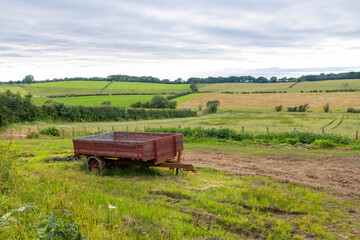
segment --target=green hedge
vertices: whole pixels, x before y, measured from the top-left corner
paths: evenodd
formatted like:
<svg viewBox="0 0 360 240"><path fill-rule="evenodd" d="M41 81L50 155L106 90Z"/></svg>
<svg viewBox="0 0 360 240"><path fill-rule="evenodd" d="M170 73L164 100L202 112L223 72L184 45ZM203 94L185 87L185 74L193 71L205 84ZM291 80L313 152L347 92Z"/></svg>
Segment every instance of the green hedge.
<svg viewBox="0 0 360 240"><path fill-rule="evenodd" d="M187 117L193 117L197 116L196 111L185 109L130 109L114 106L94 106L72 105L66 105L63 103L54 102L50 101L40 106L34 105L31 101L31 95L27 95L23 97L19 94L15 94L9 91L0 93L0 127L3 126L14 123L29 122L39 120L45 120L71 122L84 122L107 121L141 120L152 119L182 118Z"/></svg>

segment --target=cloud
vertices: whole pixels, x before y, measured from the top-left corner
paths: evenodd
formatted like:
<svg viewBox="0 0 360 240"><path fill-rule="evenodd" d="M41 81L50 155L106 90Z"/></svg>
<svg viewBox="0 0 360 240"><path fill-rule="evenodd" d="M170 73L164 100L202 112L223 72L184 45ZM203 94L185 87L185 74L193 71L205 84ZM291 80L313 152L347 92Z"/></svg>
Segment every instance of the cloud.
<svg viewBox="0 0 360 240"><path fill-rule="evenodd" d="M39 70L47 66L53 70L57 67L69 69L65 73L75 76L91 74L126 74L162 76L167 78L187 76L191 74L206 75L217 72L227 75L237 69L239 74L250 70L255 73L267 69L338 69L357 68L355 60L359 58L360 16L357 11L360 7L360 2L353 0L304 1L286 0L200 0L196 1L184 0L167 1L163 0L148 1L144 0L122 1L110 0L94 1L75 0L71 1L50 0L46 1L34 0L2 0L0 4L0 71L10 79L22 78L23 71L7 72L8 66L35 72L31 74L45 78L54 78L59 73L44 72ZM97 71L88 71L91 66L98 66ZM28 65L34 68L23 67Z"/></svg>

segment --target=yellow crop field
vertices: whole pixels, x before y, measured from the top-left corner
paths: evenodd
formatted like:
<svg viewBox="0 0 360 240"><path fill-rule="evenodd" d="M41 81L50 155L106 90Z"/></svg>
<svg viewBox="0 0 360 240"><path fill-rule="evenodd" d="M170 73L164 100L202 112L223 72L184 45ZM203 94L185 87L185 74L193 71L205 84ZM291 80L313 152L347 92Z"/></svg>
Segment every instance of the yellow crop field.
<svg viewBox="0 0 360 240"><path fill-rule="evenodd" d="M313 91L315 90L324 92L327 90L339 90L360 89L360 79L347 79L343 80L337 80L315 81L301 82L294 85L294 82L280 83L224 83L202 84L198 84L198 88L200 92L215 92L213 93L230 92L238 93L247 92L258 92L275 91L277 92L282 91L287 91L287 93L299 93L302 91L306 93L308 91Z"/></svg>
<svg viewBox="0 0 360 240"><path fill-rule="evenodd" d="M309 103L310 110L322 110L324 104L329 103L331 110L345 110L350 107L360 109L360 94L355 92L342 92L338 93L304 93L282 94L215 94L209 93L201 95L184 103L179 104L178 108L197 108L199 105L206 106L207 101L212 100L220 100L220 109L274 109L275 106L282 105L284 109L302 104Z"/></svg>

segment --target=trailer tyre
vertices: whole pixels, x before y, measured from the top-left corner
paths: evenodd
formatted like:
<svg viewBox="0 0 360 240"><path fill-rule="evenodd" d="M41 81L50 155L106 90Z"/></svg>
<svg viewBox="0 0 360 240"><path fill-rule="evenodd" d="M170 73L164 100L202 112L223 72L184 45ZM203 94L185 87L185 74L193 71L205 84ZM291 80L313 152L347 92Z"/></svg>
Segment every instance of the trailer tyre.
<svg viewBox="0 0 360 240"><path fill-rule="evenodd" d="M95 171L100 172L104 169L105 165L105 161L102 159L94 156L90 156L88 159L87 164L88 170L91 171Z"/></svg>

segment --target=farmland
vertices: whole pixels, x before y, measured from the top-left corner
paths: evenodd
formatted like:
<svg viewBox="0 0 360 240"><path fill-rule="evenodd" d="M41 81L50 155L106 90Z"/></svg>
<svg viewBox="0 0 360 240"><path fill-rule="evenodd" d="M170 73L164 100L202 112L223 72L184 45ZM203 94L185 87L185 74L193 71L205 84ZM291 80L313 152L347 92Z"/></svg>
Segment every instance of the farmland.
<svg viewBox="0 0 360 240"><path fill-rule="evenodd" d="M224 109L274 109L275 106L279 105L283 105L285 111L287 107L299 106L297 105L309 103L310 107L310 110L322 110L324 104L329 103L331 110L345 110L351 107L356 108L360 108L360 94L356 92L346 93L342 92L340 93L300 93L286 94L282 93L272 94L217 94L207 93L199 96L179 105L180 108L196 108L200 105L206 106L206 102L210 100L219 100L221 104L219 108Z"/></svg>
<svg viewBox="0 0 360 240"><path fill-rule="evenodd" d="M126 169L109 169L101 174L89 173L82 162L72 161L68 162L52 161L50 157L72 155L72 146L71 139L55 139L49 140L14 141L7 152L16 162L16 170L12 173L16 180L13 184L10 191L0 196L0 217L14 209L18 209L24 206L27 211L13 213L11 217L17 221L2 220L7 226L1 225L0 238L8 239L17 236L24 239L36 236L39 222L50 216L71 220L80 225L81 233L91 239L140 239L144 238L157 239L211 238L234 239L244 238L293 239L319 238L330 239L347 237L355 239L360 230L358 223L360 200L356 195L347 193L359 190L348 185L342 185L334 181L331 185L321 186L326 183L326 174L334 174L328 169L324 176L316 171L319 167L329 166L345 156L349 160L342 163L344 171L355 171L360 167L352 160L358 159L356 151L344 154L340 152L312 151L307 152L294 148L273 149L265 146L252 146L241 144L199 141L186 143L185 160L196 164L199 171L195 174L182 175L176 176L167 170L130 167ZM247 172L249 168L238 168L236 175L230 169L220 170L226 158L235 162L249 161L260 162L271 159L283 167L277 169L278 179L266 176L265 170L272 165L263 165L264 172ZM289 156L304 167L308 165L308 178L301 177L301 172L286 175L284 166L290 167L290 162L280 162ZM347 180L353 180L357 175L347 173ZM241 176L242 171L249 174L248 176ZM318 181L311 181L317 176ZM207 165L219 170L208 168ZM109 209L108 202L113 208Z"/></svg>
<svg viewBox="0 0 360 240"><path fill-rule="evenodd" d="M213 93L230 92L238 93L247 92L251 92L282 91L286 91L289 93L299 93L302 91L304 92L316 90L325 92L327 90L342 90L355 89L360 90L360 79L351 79L349 80L329 80L325 81L305 82L301 82L294 85L294 82L284 83L226 83L204 84L198 84L199 91L204 92L215 92Z"/></svg>
<svg viewBox="0 0 360 240"><path fill-rule="evenodd" d="M9 85L0 85L0 92L3 92L9 90L14 93L20 92L19 93L22 95L24 95L28 93L28 91L23 88L19 86Z"/></svg>
<svg viewBox="0 0 360 240"><path fill-rule="evenodd" d="M303 113L289 112L282 112L246 111L221 111L215 114L203 115L196 117L177 119L148 120L142 121L135 121L91 123L79 122L81 123L52 123L42 122L20 125L13 125L12 127L14 132L18 132L22 127L22 134L28 131L29 127L31 131L37 128L41 129L53 125L59 128L62 128L66 135L70 136L74 128L76 134L84 134L84 131L89 132L105 131L118 130L140 131L147 127L181 127L226 128L234 129L241 132L243 126L245 132L259 133L274 132L278 132L293 131L295 129L299 131L308 131L318 133L332 133L355 138L356 131L360 129L359 114L346 114L339 112L328 113L320 112L307 112ZM9 129L6 130L9 134Z"/></svg>
<svg viewBox="0 0 360 240"><path fill-rule="evenodd" d="M102 94L121 93L146 93L157 94L176 93L185 92L190 90L189 84L184 84L180 85L176 84L159 84L155 83L121 82L112 82L114 83L103 81L67 81L61 82L40 83L27 85L23 85L28 91L34 95L39 96L67 95L75 94L73 95L95 94L104 93Z"/></svg>
<svg viewBox="0 0 360 240"><path fill-rule="evenodd" d="M75 97L53 98L41 97L33 98L33 102L36 103L43 103L49 100L56 102L61 102L66 104L75 105L83 105L87 106L94 105L102 105L100 104L106 101L110 101L113 106L129 107L132 104L139 101L144 102L151 101L153 95L105 95L103 96L89 96ZM166 97L167 95L163 96Z"/></svg>

